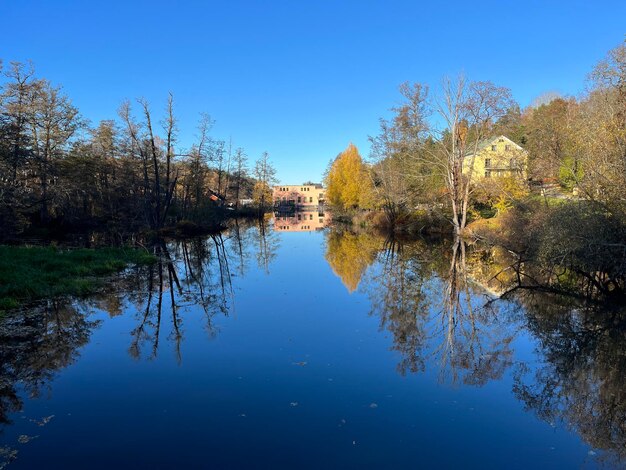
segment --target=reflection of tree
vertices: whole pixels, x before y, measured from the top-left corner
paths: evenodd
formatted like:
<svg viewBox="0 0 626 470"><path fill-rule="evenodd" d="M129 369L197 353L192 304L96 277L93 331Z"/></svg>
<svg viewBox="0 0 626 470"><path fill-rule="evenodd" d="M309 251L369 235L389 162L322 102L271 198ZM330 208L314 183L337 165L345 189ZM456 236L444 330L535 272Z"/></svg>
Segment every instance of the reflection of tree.
<svg viewBox="0 0 626 470"><path fill-rule="evenodd" d="M526 310L528 327L538 340L544 364L531 370L528 366L520 367L515 379L514 392L529 410L533 410L540 418L552 423L562 420L592 446L608 452L607 458L615 458L623 464L626 459L626 310L616 311L604 311L592 306L577 306L556 297L525 291L520 298Z"/></svg>
<svg viewBox="0 0 626 470"><path fill-rule="evenodd" d="M242 221L235 219L230 228L229 232L231 243L231 250L236 261L235 265L240 276L245 275L246 265L248 260L249 254L246 248L250 242L247 236L249 226L242 226Z"/></svg>
<svg viewBox="0 0 626 470"><path fill-rule="evenodd" d="M512 363L513 352L510 345L517 331L514 325L494 303L477 304L476 299L481 298L468 279L466 264L466 247L462 241L456 239L451 250L443 250L441 246L419 241L409 243L387 240L385 248L379 257L380 269L376 270L369 284L369 290L373 311L381 320L381 327L393 333L394 343L393 348L403 356L398 367L401 373L423 371L428 360L439 358L442 377L449 374L453 382L462 377L463 383L480 386L490 380L499 378Z"/></svg>
<svg viewBox="0 0 626 470"><path fill-rule="evenodd" d="M442 376L469 385L480 386L491 380L500 379L513 362L512 341L524 325L539 341L540 364L517 364L513 392L527 407L549 423L563 421L592 446L607 451L603 456L612 464L623 464L626 456L626 310L608 311L536 289L518 289L508 292L509 282L516 284L515 270L506 270L508 255L474 249L471 254L461 241L453 242L452 250L442 251L439 246L418 241L404 244L389 239L369 273L367 287L374 314L380 318L381 326L393 335L393 349L402 355L398 367L401 373L423 371L432 359L438 363ZM506 292L506 301L485 299L481 287L476 287L475 279ZM491 266L477 265L489 261Z"/></svg>
<svg viewBox="0 0 626 470"><path fill-rule="evenodd" d="M229 256L222 234L218 234L202 239L185 240L167 245L164 241L154 245L154 253L158 259L157 263L144 269L137 280L137 286L128 294L140 313L138 326L130 333L133 339L129 349L131 356L139 358L144 345L150 345L150 357L157 357L165 310L172 326L166 340L173 342L178 360L182 361L181 344L184 338L183 319L182 312L191 307L199 306L204 313L207 332L210 338L215 335L214 314L228 314L232 292Z"/></svg>
<svg viewBox="0 0 626 470"><path fill-rule="evenodd" d="M18 411L22 408L22 401L18 395L15 385L19 383L30 397L38 397L44 388L48 386L57 371L73 363L78 358L78 349L88 342L92 329L97 326L98 321L89 321L84 312L79 310L69 302L58 300L48 302L43 306L31 310L16 313L0 321L0 423L9 423L7 414Z"/></svg>
<svg viewBox="0 0 626 470"><path fill-rule="evenodd" d="M441 326L445 339L440 347L442 364L442 372L451 371L453 381L457 381L459 373L463 373L463 383L471 385L483 385L490 380L501 378L505 370L512 365L513 353L510 345L517 331L497 309L497 304L489 302L483 305L475 305L472 301L476 296L469 282L466 261L466 246L464 240L456 239L453 244L449 270L444 291L443 306L441 317Z"/></svg>
<svg viewBox="0 0 626 470"><path fill-rule="evenodd" d="M267 273L269 273L269 267L271 263L277 255L277 251L279 242L276 232L269 229L269 222L267 218L260 218L258 221L258 229L255 233L257 244L257 250L256 255L258 266Z"/></svg>
<svg viewBox="0 0 626 470"><path fill-rule="evenodd" d="M354 292L357 288L363 275L369 266L375 261L377 253L382 249L383 243L382 238L367 232L356 232L345 229L334 228L327 232L326 247L326 255L325 257L335 274L340 277L344 285L350 293Z"/></svg>
<svg viewBox="0 0 626 470"><path fill-rule="evenodd" d="M389 238L385 243L385 247L382 257L380 272L374 278L375 288L370 289L370 297L372 305L372 309L380 318L381 329L386 329L393 335L394 341L392 348L400 353L402 358L398 366L399 372L404 375L407 371L414 372L423 371L425 367L423 350L427 334L424 327L429 300L424 288L424 282L430 278L423 271L427 266L419 262L415 255L415 244L404 245Z"/></svg>

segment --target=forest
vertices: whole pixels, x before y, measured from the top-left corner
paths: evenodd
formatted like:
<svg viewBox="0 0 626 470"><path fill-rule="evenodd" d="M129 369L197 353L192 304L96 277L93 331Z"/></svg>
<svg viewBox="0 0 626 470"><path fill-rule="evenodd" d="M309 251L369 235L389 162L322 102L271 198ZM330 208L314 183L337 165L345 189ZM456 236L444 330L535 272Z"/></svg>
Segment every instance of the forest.
<svg viewBox="0 0 626 470"><path fill-rule="evenodd" d="M259 204L264 205L275 174L267 153L263 153L252 166L244 149L210 135L214 122L208 114L201 114L196 134L196 141L187 149L178 140L179 130L173 95L168 95L161 112L155 112L145 99L121 102L116 119L105 120L93 125L80 112L59 86L36 75L33 64L12 62L4 65L0 62L2 77L0 84L0 242L63 238L69 233L104 232L119 242L136 233L166 233L173 230L197 232L218 229L224 219L235 216L257 214ZM254 198L257 202L256 207L241 207L240 200Z"/></svg>
<svg viewBox="0 0 626 470"><path fill-rule="evenodd" d="M463 76L454 79L444 78L440 87L432 91L428 84L407 82L400 86L401 104L391 109L392 117L380 120L380 133L370 137L371 153L365 160L353 144L329 163L326 176L327 198L337 212L362 224L369 224L393 233L452 234L456 237L502 247L514 254L519 283L531 287L542 285L592 296L623 298L626 286L626 114L626 42L611 50L589 73L586 91L577 97L546 93L522 110L514 100L511 90L488 81L472 81ZM518 162L511 159L509 170L496 177L478 172L478 156L488 140L502 135L523 151L524 158ZM529 260L542 266L539 274L522 269Z"/></svg>

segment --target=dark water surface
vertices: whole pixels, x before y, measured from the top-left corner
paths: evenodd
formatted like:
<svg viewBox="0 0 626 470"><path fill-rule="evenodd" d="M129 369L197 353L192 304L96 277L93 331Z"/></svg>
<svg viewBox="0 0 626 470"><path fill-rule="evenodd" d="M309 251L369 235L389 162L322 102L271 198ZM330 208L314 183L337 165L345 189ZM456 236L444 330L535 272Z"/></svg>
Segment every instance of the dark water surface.
<svg viewBox="0 0 626 470"><path fill-rule="evenodd" d="M570 468L624 465L626 438L626 346L624 313L602 311L526 292L500 301L493 294L504 287L488 282L500 266L494 254L451 253L451 242L396 242L370 234L337 229L306 231L274 230L269 226L236 226L217 237L162 245L160 264L124 273L102 296L86 301L52 301L42 310L13 316L0 322L0 467L11 460L9 468Z"/></svg>

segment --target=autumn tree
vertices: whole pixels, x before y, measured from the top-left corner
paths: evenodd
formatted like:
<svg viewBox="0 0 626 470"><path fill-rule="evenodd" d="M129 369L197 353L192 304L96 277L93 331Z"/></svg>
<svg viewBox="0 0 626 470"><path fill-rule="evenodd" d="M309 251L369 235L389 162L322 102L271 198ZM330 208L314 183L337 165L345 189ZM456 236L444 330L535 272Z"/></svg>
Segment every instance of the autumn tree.
<svg viewBox="0 0 626 470"><path fill-rule="evenodd" d="M269 159L269 154L264 151L256 162L253 173L256 180L255 183L253 193L253 198L259 209L260 215L268 208L272 201L272 185L276 183L276 171Z"/></svg>
<svg viewBox="0 0 626 470"><path fill-rule="evenodd" d="M595 67L590 76L591 88L587 99L581 104L580 121L577 132L582 170L582 176L577 177L577 183L585 197L603 204L609 211L619 216L626 222L626 42L607 53L606 58Z"/></svg>
<svg viewBox="0 0 626 470"><path fill-rule="evenodd" d="M345 151L338 155L331 165L326 178L326 196L331 205L340 210L349 210L369 208L373 206L372 181L367 169L355 145L350 144Z"/></svg>
<svg viewBox="0 0 626 470"><path fill-rule="evenodd" d="M576 158L573 140L574 122L578 105L574 99L565 99L559 97L528 111L526 118L527 141L526 148L529 153L529 177L540 182L546 180L558 181L564 186L571 186L572 176L578 173L578 162Z"/></svg>
<svg viewBox="0 0 626 470"><path fill-rule="evenodd" d="M55 196L53 189L58 177L55 165L68 149L71 139L82 124L78 111L72 104L69 98L61 92L60 87L53 86L50 82L43 80L38 83L29 103L28 124L31 136L31 151L38 182L38 192L40 199L40 221L45 224L49 218L49 209L52 200Z"/></svg>
<svg viewBox="0 0 626 470"><path fill-rule="evenodd" d="M403 97L402 105L392 108L394 115L390 120L380 119L380 133L375 137L370 136L372 169L371 173L374 182L373 189L385 213L389 224L393 226L398 218L409 210L428 193L432 195L432 191L437 184L437 177L431 166L425 164L424 154L426 150L429 125L427 119L429 112L427 105L428 88L420 83L411 84L407 82L400 85L400 92Z"/></svg>

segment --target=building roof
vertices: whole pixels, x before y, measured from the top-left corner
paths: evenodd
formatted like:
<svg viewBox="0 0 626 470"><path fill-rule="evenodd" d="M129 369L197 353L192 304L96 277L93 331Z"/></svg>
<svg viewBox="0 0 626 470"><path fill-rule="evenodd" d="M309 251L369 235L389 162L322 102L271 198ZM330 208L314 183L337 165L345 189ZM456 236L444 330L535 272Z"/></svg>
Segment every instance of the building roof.
<svg viewBox="0 0 626 470"><path fill-rule="evenodd" d="M522 147L504 135L495 136L486 138L480 141L479 142L477 148L477 153L481 152L484 149L491 145L495 141L500 139L504 139L508 143L513 145L519 150L524 150ZM471 156L475 151L471 150L466 153L465 157L466 156Z"/></svg>
<svg viewBox="0 0 626 470"><path fill-rule="evenodd" d="M319 183L307 183L303 184L281 184L273 186L275 187L300 187L313 186L317 189L323 189L323 185Z"/></svg>

